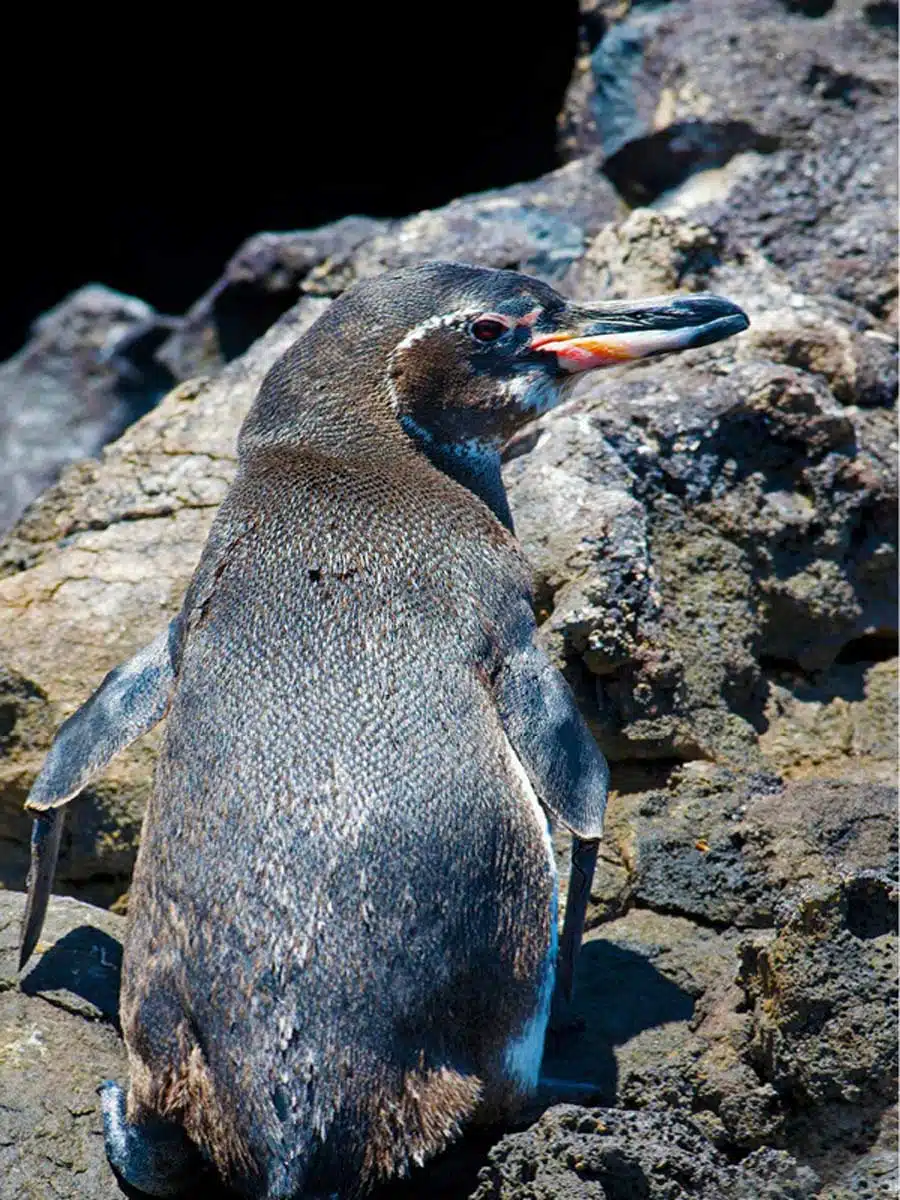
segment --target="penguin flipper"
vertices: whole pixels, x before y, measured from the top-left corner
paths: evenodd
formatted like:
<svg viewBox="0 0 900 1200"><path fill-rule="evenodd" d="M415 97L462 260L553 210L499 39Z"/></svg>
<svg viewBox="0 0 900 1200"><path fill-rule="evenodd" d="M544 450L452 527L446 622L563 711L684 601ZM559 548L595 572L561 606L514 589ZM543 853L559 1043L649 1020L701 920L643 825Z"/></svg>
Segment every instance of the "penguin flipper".
<svg viewBox="0 0 900 1200"><path fill-rule="evenodd" d="M25 803L29 811L42 812L62 806L77 795L108 763L114 755L157 724L165 714L176 675L171 648L174 637L174 622L130 659L111 670L93 694L59 729Z"/></svg>
<svg viewBox="0 0 900 1200"><path fill-rule="evenodd" d="M564 1011L572 998L575 966L581 946L588 902L600 843L597 839L585 840L573 835L569 882L563 930L559 940L555 985L556 990L554 1019L559 1019L560 1007Z"/></svg>
<svg viewBox="0 0 900 1200"><path fill-rule="evenodd" d="M173 649L177 641L176 620L129 660L113 669L90 698L60 727L26 801L25 808L35 814L31 843L31 865L27 883L28 896L22 932L19 970L27 963L40 935L50 895L61 839L64 815L62 810L109 762L115 754L157 724L165 715L176 676Z"/></svg>
<svg viewBox="0 0 900 1200"><path fill-rule="evenodd" d="M602 827L609 782L608 764L579 712L568 684L546 655L530 641L506 660L495 682L495 696L503 727L544 808L572 832L572 857L566 909L557 960L555 1010L566 1007L571 999L575 966L580 948Z"/></svg>
<svg viewBox="0 0 900 1200"><path fill-rule="evenodd" d="M504 730L527 774L543 807L579 839L591 842L601 836L609 782L609 771L606 761L578 709L571 691L563 676L542 650L530 642L506 659L494 682L494 695Z"/></svg>

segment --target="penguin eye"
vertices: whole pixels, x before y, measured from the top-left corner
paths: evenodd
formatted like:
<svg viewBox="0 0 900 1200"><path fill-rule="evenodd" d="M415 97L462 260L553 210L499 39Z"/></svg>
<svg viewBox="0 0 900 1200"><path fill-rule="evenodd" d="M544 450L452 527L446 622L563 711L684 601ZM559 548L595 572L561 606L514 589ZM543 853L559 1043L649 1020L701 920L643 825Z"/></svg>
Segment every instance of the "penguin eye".
<svg viewBox="0 0 900 1200"><path fill-rule="evenodd" d="M470 327L471 335L480 342L492 342L496 340L509 330L510 326L504 319L494 316L484 316L475 320Z"/></svg>

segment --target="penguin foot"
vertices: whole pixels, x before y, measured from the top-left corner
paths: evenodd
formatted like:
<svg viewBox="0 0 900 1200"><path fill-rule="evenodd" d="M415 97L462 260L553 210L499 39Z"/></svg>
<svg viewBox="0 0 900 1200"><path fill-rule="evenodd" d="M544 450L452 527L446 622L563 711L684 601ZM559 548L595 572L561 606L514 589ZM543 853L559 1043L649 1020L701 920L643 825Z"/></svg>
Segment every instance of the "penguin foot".
<svg viewBox="0 0 900 1200"><path fill-rule="evenodd" d="M196 1148L189 1140L180 1126L159 1120L153 1120L132 1124L126 1118L125 1092L113 1081L106 1081L98 1090L101 1099L106 1153L112 1168L124 1183L151 1197L170 1197L196 1195L194 1189L205 1171L205 1166Z"/></svg>

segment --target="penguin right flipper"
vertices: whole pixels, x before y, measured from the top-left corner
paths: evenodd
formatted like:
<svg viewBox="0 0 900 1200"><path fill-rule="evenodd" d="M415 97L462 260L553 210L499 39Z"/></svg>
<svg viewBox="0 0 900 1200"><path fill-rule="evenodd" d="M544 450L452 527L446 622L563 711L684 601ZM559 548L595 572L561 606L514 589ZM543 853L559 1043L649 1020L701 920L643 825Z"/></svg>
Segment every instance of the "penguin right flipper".
<svg viewBox="0 0 900 1200"><path fill-rule="evenodd" d="M134 656L111 671L90 698L61 726L25 803L25 808L36 814L31 840L31 866L28 878L28 896L23 924L19 969L24 967L38 940L48 905L61 838L63 821L62 807L79 793L106 766L115 754L155 726L165 716L176 677L175 654L178 641L177 619Z"/></svg>
<svg viewBox="0 0 900 1200"><path fill-rule="evenodd" d="M575 964L579 953L604 816L609 780L608 764L581 716L567 682L542 650L533 644L530 633L524 645L507 657L494 682L494 693L504 730L543 807L571 831L573 838L569 889L557 961L555 1009L558 1015L571 1001Z"/></svg>
<svg viewBox="0 0 900 1200"><path fill-rule="evenodd" d="M507 656L493 683L495 700L506 735L526 772L543 807L581 840L592 841L601 836L609 782L609 771L606 761L578 709L568 684L547 656L529 637L526 643Z"/></svg>

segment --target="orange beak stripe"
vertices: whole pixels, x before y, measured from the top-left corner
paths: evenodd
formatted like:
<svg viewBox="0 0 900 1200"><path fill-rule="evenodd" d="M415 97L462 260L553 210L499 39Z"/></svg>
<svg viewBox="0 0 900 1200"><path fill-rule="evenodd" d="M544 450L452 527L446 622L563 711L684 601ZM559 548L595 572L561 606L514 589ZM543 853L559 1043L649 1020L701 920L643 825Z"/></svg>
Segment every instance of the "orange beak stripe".
<svg viewBox="0 0 900 1200"><path fill-rule="evenodd" d="M628 361L641 356L640 350L628 345L625 337L621 335L597 336L579 336L566 333L556 333L551 335L540 335L532 341L531 348L556 353L564 365L572 370L581 370Z"/></svg>

